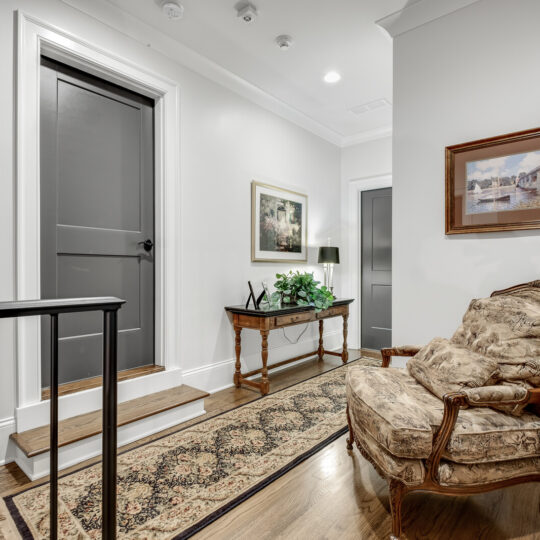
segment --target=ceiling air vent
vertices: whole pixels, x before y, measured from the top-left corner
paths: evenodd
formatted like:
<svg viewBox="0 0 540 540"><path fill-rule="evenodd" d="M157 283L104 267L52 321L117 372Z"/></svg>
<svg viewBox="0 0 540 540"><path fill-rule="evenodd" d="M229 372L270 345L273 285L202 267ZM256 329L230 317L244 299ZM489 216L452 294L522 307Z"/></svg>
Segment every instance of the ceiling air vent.
<svg viewBox="0 0 540 540"><path fill-rule="evenodd" d="M357 115L361 115L371 111L377 110L389 107L392 105L386 98L381 98L376 100L360 105L354 107L348 110L353 113Z"/></svg>

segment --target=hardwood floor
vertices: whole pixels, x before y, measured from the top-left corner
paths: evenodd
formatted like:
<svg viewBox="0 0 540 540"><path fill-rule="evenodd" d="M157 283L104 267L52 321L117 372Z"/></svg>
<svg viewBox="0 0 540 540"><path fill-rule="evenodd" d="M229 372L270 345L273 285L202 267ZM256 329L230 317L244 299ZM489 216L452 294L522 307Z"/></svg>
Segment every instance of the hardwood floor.
<svg viewBox="0 0 540 540"><path fill-rule="evenodd" d="M198 533L194 539L250 540L254 539L321 540L373 539L388 538L390 533L390 521L387 484L377 474L369 463L362 458L356 449L350 454L346 451L345 436L343 436ZM540 484L528 484L484 494L459 498L419 493L406 496L404 504L404 529L406 538L448 540L501 539L540 539ZM326 356L324 362L311 361L272 375L270 388L273 392L340 365L340 359ZM206 398L206 418L260 397L256 390L229 388ZM14 463L0 468L0 490L4 491L29 485L29 481ZM143 440L149 440L201 420L201 417ZM358 357L358 352L350 351L350 360ZM121 448L128 448L139 442Z"/></svg>

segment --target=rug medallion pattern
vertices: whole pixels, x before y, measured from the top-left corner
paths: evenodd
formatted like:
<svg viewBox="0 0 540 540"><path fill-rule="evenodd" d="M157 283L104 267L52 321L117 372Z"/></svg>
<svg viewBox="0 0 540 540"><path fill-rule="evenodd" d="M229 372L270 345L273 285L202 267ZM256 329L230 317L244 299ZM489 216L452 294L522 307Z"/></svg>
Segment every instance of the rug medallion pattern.
<svg viewBox="0 0 540 540"><path fill-rule="evenodd" d="M131 450L118 455L118 539L158 540L186 538L295 465L343 433L346 427L345 375L348 368L343 366ZM70 473L59 480L59 538L76 540L101 538L101 466L95 465ZM49 535L49 509L48 483L10 496L4 496L2 513L7 515L0 526L6 533L7 527L21 539L46 539ZM361 359L368 364L372 360Z"/></svg>

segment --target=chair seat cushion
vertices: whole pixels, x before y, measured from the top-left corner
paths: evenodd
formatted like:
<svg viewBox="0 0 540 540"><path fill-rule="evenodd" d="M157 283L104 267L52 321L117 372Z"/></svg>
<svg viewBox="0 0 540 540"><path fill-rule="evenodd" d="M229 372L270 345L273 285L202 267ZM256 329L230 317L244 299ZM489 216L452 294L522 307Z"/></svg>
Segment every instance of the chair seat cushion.
<svg viewBox="0 0 540 540"><path fill-rule="evenodd" d="M366 366L350 366L347 377L347 400L351 416L359 427L366 432L379 444L396 457L421 459L429 457L432 447L433 437L442 420L443 402L414 380L404 369ZM473 407L460 411L455 427L444 454L444 458L454 462L468 464L540 457L540 417L531 412L526 412L520 417L510 416L489 408Z"/></svg>
<svg viewBox="0 0 540 540"><path fill-rule="evenodd" d="M347 398L350 413L358 424L394 456L406 458L426 458L431 454L433 434L431 415L437 410L441 419L443 407L442 402L418 383L403 369L366 366L352 366L348 371L346 384Z"/></svg>

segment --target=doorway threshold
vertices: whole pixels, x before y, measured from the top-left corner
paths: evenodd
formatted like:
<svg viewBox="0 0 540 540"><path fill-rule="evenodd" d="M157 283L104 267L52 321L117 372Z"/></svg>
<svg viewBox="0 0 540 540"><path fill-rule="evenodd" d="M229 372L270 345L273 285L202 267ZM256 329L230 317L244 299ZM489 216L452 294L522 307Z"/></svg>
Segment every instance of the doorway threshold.
<svg viewBox="0 0 540 540"><path fill-rule="evenodd" d="M90 389L97 388L102 386L102 376L89 378L59 385L59 396L62 396ZM118 382L132 379L160 372L165 370L165 366L155 365L147 365L118 372ZM42 389L41 397L42 401L50 399L50 389L47 388Z"/></svg>

